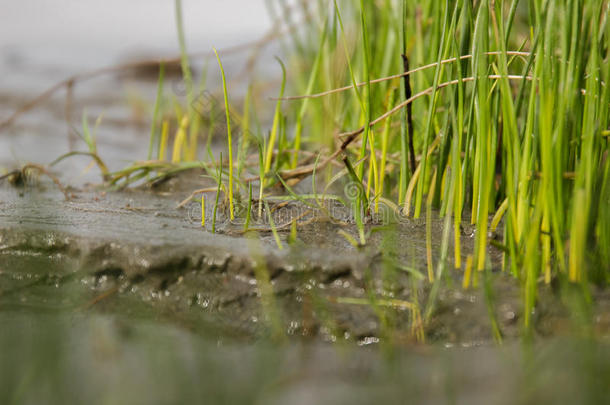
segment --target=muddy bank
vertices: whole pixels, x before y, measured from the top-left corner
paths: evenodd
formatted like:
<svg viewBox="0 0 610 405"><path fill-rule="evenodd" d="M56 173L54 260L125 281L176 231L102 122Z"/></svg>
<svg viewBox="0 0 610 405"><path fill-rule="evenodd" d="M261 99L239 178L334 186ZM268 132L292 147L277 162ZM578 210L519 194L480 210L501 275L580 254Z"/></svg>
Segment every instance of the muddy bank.
<svg viewBox="0 0 610 405"><path fill-rule="evenodd" d="M23 188L15 188L5 183L0 186L0 276L2 280L0 303L3 307L64 308L109 313L140 311L162 317L185 327L218 336L259 337L278 332L333 341L344 340L367 344L385 340L413 342L424 332L427 341L469 346L492 343L494 336L493 321L504 339L520 337L523 322L522 299L518 282L498 269L486 275L479 274L479 283L491 288L461 289L462 275L448 267L438 294L431 300L431 287L426 280L425 225L417 221L404 221L389 229L372 233L366 248L356 249L337 233L338 228L355 234L354 225L337 225L324 218L310 222L299 229L297 241L290 246L287 240L288 230L280 231L285 249L279 250L265 223L251 225L259 231L256 236L247 237L240 233L241 226L219 214L218 227L222 234L214 234L200 226L201 212L197 203L180 210L175 207L185 193L153 192L141 189L112 192L72 189L68 202L51 182L41 179ZM542 288L535 314L536 333L546 336L568 333L573 330L574 316L563 307L557 286ZM602 291L594 292L596 305L593 316L596 334L607 336L610 323L610 297ZM442 227L440 219L433 224L434 260L438 263ZM473 239L464 234L464 254L469 253ZM265 304L265 289L269 284L273 292L271 304ZM278 224L283 212L275 211ZM497 260L500 253L489 251Z"/></svg>

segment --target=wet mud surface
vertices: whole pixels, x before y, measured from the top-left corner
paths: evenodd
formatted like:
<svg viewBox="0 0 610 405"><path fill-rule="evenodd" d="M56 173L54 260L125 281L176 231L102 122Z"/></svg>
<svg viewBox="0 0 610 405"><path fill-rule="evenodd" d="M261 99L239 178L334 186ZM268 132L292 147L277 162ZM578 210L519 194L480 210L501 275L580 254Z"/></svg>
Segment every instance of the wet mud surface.
<svg viewBox="0 0 610 405"><path fill-rule="evenodd" d="M13 350L2 350L0 371L3 403L40 403L52 396L54 403L101 403L117 401L138 404L166 404L203 398L212 403L331 404L404 403L405 398L421 404L450 403L465 404L602 403L607 396L610 352L605 344L578 337L575 316L566 310L553 287L542 289L534 317L539 344L522 347L518 338L522 332L522 299L517 281L497 270L487 276L494 293L492 303L481 288L462 290L461 275L449 269L429 319L423 326L427 345L417 344L413 313L409 309L374 306L369 296L420 303L423 312L430 295L429 283L406 271L388 273L381 259L383 249L394 249L397 257L425 274L425 224L411 221L397 225L397 230L374 233L365 249L356 249L335 232L337 227L353 232L353 225L336 225L320 219L299 229L299 242L280 251L269 232L260 231L255 239L235 233L241 226L219 219L220 235L201 228L200 215L192 205L177 210L177 196L141 189L111 192L72 189L68 202L51 181L40 180L23 188L0 184L0 344ZM609 296L596 291L595 335L608 337ZM275 298L270 309L259 272L264 267ZM490 310L496 320L505 342L503 346L493 344ZM432 227L435 241L441 237L441 221ZM340 297L363 300L357 304L340 302Z"/></svg>
<svg viewBox="0 0 610 405"><path fill-rule="evenodd" d="M0 303L1 307L69 308L106 313L122 313L135 307L163 317L182 326L216 336L226 335L242 338L255 338L268 335L277 317L275 327L290 335L331 341L344 340L365 344L389 338L407 343L416 341L415 328L422 327L428 341L465 346L493 343L492 320L496 321L504 339L520 337L523 322L522 299L518 281L498 269L477 275L480 283L488 283L494 297L487 296L484 288L462 290L462 274L447 264L442 286L434 299L426 275L425 226L423 222L407 220L372 234L366 247L358 249L349 244L336 230L355 233L354 224L333 224L327 217L309 221L298 230L296 243L287 244L288 231L279 230L285 248L279 251L267 224L254 222L251 227L260 230L256 234L242 235L240 221L230 222L220 213L216 235L201 226L201 208L196 202L180 209L176 207L185 191L168 193L139 189L113 192L72 189L68 202L52 182L39 179L37 183L15 188L6 183L0 186ZM542 288L535 314L537 333L543 336L561 335L572 321L572 315L565 310L553 286ZM608 296L599 291L596 295L596 327L601 335L608 334ZM442 221L436 220L432 228L435 266L439 261ZM465 225L463 238L464 254L469 253L472 240ZM294 215L294 209L282 214L284 206L273 213L279 225L283 215ZM268 284L272 290L273 303L265 307L265 289ZM489 251L493 261L499 262L499 252ZM417 304L417 314L406 303ZM427 316L426 322L418 321L418 316Z"/></svg>

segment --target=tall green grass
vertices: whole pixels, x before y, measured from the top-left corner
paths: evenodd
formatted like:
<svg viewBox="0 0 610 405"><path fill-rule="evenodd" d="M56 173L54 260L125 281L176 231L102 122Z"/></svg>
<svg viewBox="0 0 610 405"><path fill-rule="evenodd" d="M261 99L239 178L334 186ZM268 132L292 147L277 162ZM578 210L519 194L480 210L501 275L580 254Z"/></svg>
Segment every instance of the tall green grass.
<svg viewBox="0 0 610 405"><path fill-rule="evenodd" d="M256 132L250 121L256 106L255 93L249 90L244 113L248 134L243 134L234 173L227 81L222 70L228 137L229 202L233 219L233 182L240 185L249 176L257 176L259 217L266 198L264 191L276 183L288 187L317 171L330 183L343 179L357 184L353 215L359 231L359 244L365 244L365 218L383 199L404 207L404 214L418 218L424 209L429 224L435 214L445 218L440 263L432 263L430 231L427 236L429 281L437 283L449 263L464 279L464 287L477 280L476 272L500 266L522 283L527 314L535 306L538 286L559 277L575 283L610 281L610 149L609 132L610 80L608 0L423 0L416 2L392 0L359 2L334 0L328 7L320 6L314 21L300 30L292 30L282 46L290 53L281 86L268 138ZM469 221L475 226L475 251L464 267L461 231L462 221ZM501 241L494 242L506 253L502 264L489 261L491 230L501 231ZM182 61L188 88L192 88L188 60ZM343 161L344 169L338 173L327 163L332 160ZM321 154L315 164L306 161L308 151ZM196 159L197 153L192 150L180 155ZM284 1L278 1L279 10L286 11ZM285 90L298 97L282 97ZM258 159L246 159L246 154L258 155ZM253 200L249 197L248 223Z"/></svg>
<svg viewBox="0 0 610 405"><path fill-rule="evenodd" d="M222 77L223 93L226 120L227 136L227 145L229 157L229 195L228 193L230 212L230 219L234 220L234 210L233 187L233 180L234 168L233 161L232 142L231 119L230 115L228 94L225 73L221 60L215 48L214 50L221 72Z"/></svg>
<svg viewBox="0 0 610 405"><path fill-rule="evenodd" d="M406 200L415 217L419 217L426 194L427 206L453 218L454 268L462 268L460 225L462 218L469 218L476 227L474 266L479 272L494 265L487 257L491 216L502 225L507 268L525 284L527 308L534 307L538 280L548 283L554 278L564 276L574 282L588 280L594 272L597 279L607 280L610 265L608 260L607 225L603 207L607 206L608 126L609 91L606 85L610 76L608 65L608 1L523 1L469 1L380 2L359 8L335 2L344 50L348 58L344 68L355 91L355 98L341 92L344 109L334 116L346 128L357 128L364 124L359 151L351 146L347 151L374 161L373 155L380 146L383 161L394 154L399 156L399 170L389 171L382 165L383 191L400 203ZM393 106L382 92L371 88L371 77L379 78L388 52L394 74L400 72L399 56L403 51L419 65L434 64L432 69L414 74L415 91L429 90L427 97L413 101L415 121L413 134L418 158L418 168L409 190L406 185L408 155L406 137L406 108L402 118L402 129L392 128L379 145L369 138L368 124ZM380 181L359 169L359 178L368 185ZM368 36L374 44L370 58L367 49ZM366 19L390 23L366 25ZM314 120L312 133L324 127ZM403 38L402 44L389 40L391 36ZM356 72L362 72L361 83L356 83ZM363 97L359 90L362 85L369 96ZM394 15L405 16L401 21L392 21ZM441 63L453 56L458 62ZM388 80L384 85L397 86L397 82ZM448 246L448 238L443 237L443 247ZM434 139L439 145L430 152ZM430 280L435 277L430 263ZM334 58L333 52L327 51L327 58ZM366 27L375 27L369 34Z"/></svg>

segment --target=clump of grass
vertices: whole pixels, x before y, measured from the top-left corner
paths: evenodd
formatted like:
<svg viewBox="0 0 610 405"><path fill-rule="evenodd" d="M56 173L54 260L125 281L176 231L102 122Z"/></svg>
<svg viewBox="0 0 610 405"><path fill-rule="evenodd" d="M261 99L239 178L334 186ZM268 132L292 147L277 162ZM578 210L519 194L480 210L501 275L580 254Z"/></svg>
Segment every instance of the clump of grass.
<svg viewBox="0 0 610 405"><path fill-rule="evenodd" d="M610 185L609 141L610 71L608 1L528 1L390 1L349 3L335 0L330 15L320 11L319 20L303 38L291 32L295 50L287 68L281 60L282 80L268 137L250 134L256 104L251 86L244 103L244 134L240 142L235 173L227 83L218 52L216 56L222 73L227 129L229 208L233 220L234 185L247 184L249 195L245 231L252 216L252 187L258 187L258 219L274 185L283 186L287 199L304 203L291 187L308 176L324 178L328 186L346 177L358 190L352 197L358 238L342 232L356 247L366 244L365 218L384 201L402 207L405 214L418 218L426 209L428 280L437 286L451 257L465 289L477 283L480 273L496 266L487 255L490 231L501 232L502 240L493 242L504 250L503 268L523 284L525 312L531 314L540 282L547 283L562 276L576 283L610 280L610 217L607 208ZM188 105L185 113L176 112L178 127L173 156L174 170L194 164L196 144L186 142L188 126L194 132ZM461 221L468 220L475 226L475 251L462 263ZM445 219L439 262L434 264L430 226L435 214ZM163 121L158 159L165 160L168 124ZM182 59L188 99L193 96L187 58ZM317 158L314 164L300 161L308 152ZM284 98L285 88L306 94ZM273 235L280 247L279 230L272 224ZM208 167L219 167L209 152ZM183 32L180 36L181 52L186 56ZM157 131L152 125L150 146ZM339 163L339 171L332 168L332 162ZM453 239L453 255L448 246ZM314 200L319 199L314 185Z"/></svg>
<svg viewBox="0 0 610 405"><path fill-rule="evenodd" d="M20 187L28 184L35 174L42 174L50 178L57 187L63 194L66 201L70 201L70 194L64 185L60 182L59 178L52 173L47 168L38 164L30 163L22 166L20 169L11 171L0 175L0 182L6 179L12 186Z"/></svg>
<svg viewBox="0 0 610 405"><path fill-rule="evenodd" d="M80 151L74 151L61 155L48 165L53 166L65 159L74 156L87 156L91 157L100 170L104 181L108 181L111 177L108 168L98 153L97 148L96 131L102 120L101 114L97 119L93 131L90 131L88 117L85 109L82 116L82 133L77 132L88 148L88 152Z"/></svg>

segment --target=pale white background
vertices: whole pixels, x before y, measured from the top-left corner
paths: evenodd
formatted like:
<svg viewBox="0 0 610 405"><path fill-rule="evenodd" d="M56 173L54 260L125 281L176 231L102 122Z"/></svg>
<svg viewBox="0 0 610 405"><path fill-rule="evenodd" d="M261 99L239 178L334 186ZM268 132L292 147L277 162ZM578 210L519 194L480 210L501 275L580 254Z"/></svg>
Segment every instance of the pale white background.
<svg viewBox="0 0 610 405"><path fill-rule="evenodd" d="M114 63L120 58L130 54L172 53L177 51L177 41L173 0L0 0L0 63L15 63L63 68L97 67ZM271 24L264 0L183 0L183 8L187 45L191 51L208 51L212 46L223 47L252 40L265 34Z"/></svg>

